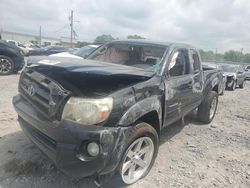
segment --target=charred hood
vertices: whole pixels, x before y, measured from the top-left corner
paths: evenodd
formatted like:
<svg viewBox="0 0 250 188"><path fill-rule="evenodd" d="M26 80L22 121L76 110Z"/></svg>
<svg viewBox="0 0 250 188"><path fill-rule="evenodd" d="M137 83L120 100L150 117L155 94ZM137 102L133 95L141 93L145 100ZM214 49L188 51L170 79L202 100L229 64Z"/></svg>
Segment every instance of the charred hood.
<svg viewBox="0 0 250 188"><path fill-rule="evenodd" d="M149 72L142 69L137 68L129 66L115 64L90 60L85 60L69 58L47 57L34 57L28 60L28 65L26 69L29 70L36 71L52 79L57 82L61 85L66 89L70 91L76 96L95 97L99 97L107 95L115 91L146 80L150 79L154 74L153 72Z"/></svg>

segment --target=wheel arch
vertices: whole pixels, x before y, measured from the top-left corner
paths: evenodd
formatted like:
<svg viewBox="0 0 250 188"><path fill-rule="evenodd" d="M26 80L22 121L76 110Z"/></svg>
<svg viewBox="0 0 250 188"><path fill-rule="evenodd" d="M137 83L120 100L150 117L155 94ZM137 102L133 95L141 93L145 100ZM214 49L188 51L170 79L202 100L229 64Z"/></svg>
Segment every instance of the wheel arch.
<svg viewBox="0 0 250 188"><path fill-rule="evenodd" d="M5 56L11 59L17 56L16 54L9 51L6 51L2 50L1 53L2 56Z"/></svg>
<svg viewBox="0 0 250 188"><path fill-rule="evenodd" d="M218 95L219 91L219 85L217 84L212 88L212 92L213 91L217 92Z"/></svg>
<svg viewBox="0 0 250 188"><path fill-rule="evenodd" d="M160 127L160 122L157 111L154 110L154 111L149 112L138 119L138 121L144 122L150 125L154 128L155 128L155 129L158 134L158 136L160 135L161 125Z"/></svg>
<svg viewBox="0 0 250 188"><path fill-rule="evenodd" d="M141 121L147 123L153 127L157 132L159 136L161 128L162 120L162 106L160 100L158 96L152 96L154 97L147 98L143 100L138 102L127 110L122 117L118 123L118 125L123 126L128 126L138 121Z"/></svg>

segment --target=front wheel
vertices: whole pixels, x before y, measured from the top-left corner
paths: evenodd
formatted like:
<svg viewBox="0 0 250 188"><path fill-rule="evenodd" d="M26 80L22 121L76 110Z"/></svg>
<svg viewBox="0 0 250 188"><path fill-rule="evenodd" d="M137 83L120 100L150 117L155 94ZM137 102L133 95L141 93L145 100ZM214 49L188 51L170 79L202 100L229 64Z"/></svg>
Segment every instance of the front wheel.
<svg viewBox="0 0 250 188"><path fill-rule="evenodd" d="M152 167L152 165L153 165L158 152L159 142L158 134L154 128L148 124L144 123L140 123L135 126L133 132L128 140L127 148L121 160L119 168L119 173L123 183L127 184L132 184L136 182L147 175Z"/></svg>
<svg viewBox="0 0 250 188"><path fill-rule="evenodd" d="M213 119L215 115L217 110L218 100L218 94L214 91L210 91L207 95L205 99L203 101L198 108L198 112L197 115L199 120L205 123L210 123Z"/></svg>
<svg viewBox="0 0 250 188"><path fill-rule="evenodd" d="M0 75L8 75L12 73L13 73L14 65L13 61L8 57L6 56L0 55Z"/></svg>
<svg viewBox="0 0 250 188"><path fill-rule="evenodd" d="M237 82L238 81L234 80L232 85L231 86L230 88L229 86L229 90L234 91L236 88Z"/></svg>

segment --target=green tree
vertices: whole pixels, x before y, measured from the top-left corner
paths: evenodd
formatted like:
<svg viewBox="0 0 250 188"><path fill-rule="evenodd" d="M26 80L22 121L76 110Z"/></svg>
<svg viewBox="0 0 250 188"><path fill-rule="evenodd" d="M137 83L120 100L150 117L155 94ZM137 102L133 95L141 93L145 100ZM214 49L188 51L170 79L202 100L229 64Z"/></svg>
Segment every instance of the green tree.
<svg viewBox="0 0 250 188"><path fill-rule="evenodd" d="M244 60L244 56L242 52L238 51L231 50L226 52L225 51L224 58L225 60L235 62L242 62Z"/></svg>
<svg viewBox="0 0 250 188"><path fill-rule="evenodd" d="M102 34L104 35L97 36L95 40L93 41L96 43L106 43L112 41L117 39L113 37L114 36L108 35Z"/></svg>
<svg viewBox="0 0 250 188"><path fill-rule="evenodd" d="M201 57L202 61L223 61L224 59L224 54L218 53L217 54L210 50L209 51L205 51L201 49L200 52Z"/></svg>
<svg viewBox="0 0 250 188"><path fill-rule="evenodd" d="M141 36L134 34L136 35L130 35L126 37L129 39L145 39L145 38Z"/></svg>
<svg viewBox="0 0 250 188"><path fill-rule="evenodd" d="M86 42L82 42L78 41L75 46L76 48L80 48L90 44L91 43Z"/></svg>
<svg viewBox="0 0 250 188"><path fill-rule="evenodd" d="M217 53L216 55L215 53L215 61L224 61L224 54Z"/></svg>
<svg viewBox="0 0 250 188"><path fill-rule="evenodd" d="M200 53L202 61L215 61L216 57L215 53L212 51L211 50L209 51L200 50Z"/></svg>
<svg viewBox="0 0 250 188"><path fill-rule="evenodd" d="M248 63L250 63L250 53L248 53L244 55L244 57L243 62Z"/></svg>

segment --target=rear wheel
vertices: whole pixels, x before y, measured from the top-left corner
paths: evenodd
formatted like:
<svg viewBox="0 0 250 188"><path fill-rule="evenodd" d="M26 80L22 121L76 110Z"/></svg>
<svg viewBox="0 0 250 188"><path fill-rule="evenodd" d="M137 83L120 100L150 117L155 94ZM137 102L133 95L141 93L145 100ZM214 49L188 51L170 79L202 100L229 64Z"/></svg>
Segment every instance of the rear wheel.
<svg viewBox="0 0 250 188"><path fill-rule="evenodd" d="M13 61L8 57L4 56L1 55L0 58L0 75L8 75L12 73L13 73L14 65Z"/></svg>
<svg viewBox="0 0 250 188"><path fill-rule="evenodd" d="M121 160L119 168L119 172L121 179L124 184L132 184L136 182L140 179L146 176L152 167L152 165L153 165L158 152L159 142L158 135L156 131L153 127L148 124L144 123L140 123L135 126L135 129L128 140L127 148Z"/></svg>
<svg viewBox="0 0 250 188"><path fill-rule="evenodd" d="M216 113L218 102L218 94L214 91L210 91L207 95L205 99L203 101L198 108L198 112L197 115L199 120L205 123L210 123L213 119Z"/></svg>

